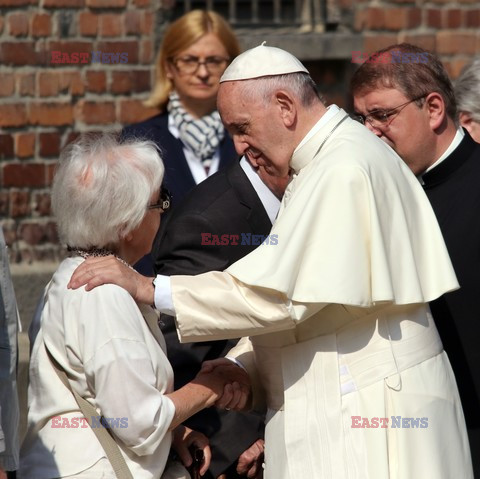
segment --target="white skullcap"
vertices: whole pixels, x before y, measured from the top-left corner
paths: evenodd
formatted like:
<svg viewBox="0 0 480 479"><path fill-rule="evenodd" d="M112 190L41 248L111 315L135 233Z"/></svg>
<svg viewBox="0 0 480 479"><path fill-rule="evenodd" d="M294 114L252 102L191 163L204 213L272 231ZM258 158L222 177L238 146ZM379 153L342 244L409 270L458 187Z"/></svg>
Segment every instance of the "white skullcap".
<svg viewBox="0 0 480 479"><path fill-rule="evenodd" d="M220 79L221 82L252 79L266 76L270 76L301 72L309 73L302 63L296 57L284 50L274 47L266 46L264 41L260 46L248 50L236 57L227 68Z"/></svg>

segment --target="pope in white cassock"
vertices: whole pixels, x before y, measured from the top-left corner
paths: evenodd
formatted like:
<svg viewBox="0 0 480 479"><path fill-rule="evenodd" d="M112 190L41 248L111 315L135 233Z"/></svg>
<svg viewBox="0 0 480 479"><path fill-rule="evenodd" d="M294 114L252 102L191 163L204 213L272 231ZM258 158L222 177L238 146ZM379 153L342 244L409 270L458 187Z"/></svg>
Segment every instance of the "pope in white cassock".
<svg viewBox="0 0 480 479"><path fill-rule="evenodd" d="M155 292L150 280L125 269L115 259L87 260L72 278L71 287L87 283L87 289L111 280L127 288L139 301L154 302L159 310L176 314L178 333L183 342L248 337L234 352L251 376L256 401L263 385L267 407L265 479L432 479L473 478L464 418L453 373L426 303L458 286L435 216L418 181L394 151L335 105L325 108L306 69L296 58L283 50L263 45L245 52L233 61L222 76L218 99L219 110L239 154L245 154L253 166L263 166L271 174L283 175L290 169L292 176L271 234L278 236L278 244L264 244L223 272L211 272L196 276L156 277Z"/></svg>

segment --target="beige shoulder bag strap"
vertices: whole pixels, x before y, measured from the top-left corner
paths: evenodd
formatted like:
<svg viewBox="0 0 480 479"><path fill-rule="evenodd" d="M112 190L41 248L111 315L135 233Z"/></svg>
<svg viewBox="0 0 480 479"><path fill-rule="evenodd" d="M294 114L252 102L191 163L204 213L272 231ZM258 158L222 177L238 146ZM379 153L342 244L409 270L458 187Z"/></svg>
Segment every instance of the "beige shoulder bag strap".
<svg viewBox="0 0 480 479"><path fill-rule="evenodd" d="M134 479L128 467L118 445L105 427L95 427L90 429L92 429L104 450L118 479ZM57 374L64 385L72 392L81 411L91 428L92 416L98 416L96 409L87 401L78 394L71 386L65 372L53 356L45 343L45 348L48 356Z"/></svg>

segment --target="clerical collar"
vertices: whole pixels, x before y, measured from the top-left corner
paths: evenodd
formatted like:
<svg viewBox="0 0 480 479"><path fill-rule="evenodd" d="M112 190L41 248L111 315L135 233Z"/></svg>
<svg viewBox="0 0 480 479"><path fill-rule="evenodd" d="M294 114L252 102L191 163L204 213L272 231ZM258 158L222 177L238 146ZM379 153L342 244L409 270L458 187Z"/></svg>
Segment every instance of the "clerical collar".
<svg viewBox="0 0 480 479"><path fill-rule="evenodd" d="M294 154L300 148L311 138L325 125L341 110L337 105L333 104L328 107L326 112L307 134L296 148L295 147Z"/></svg>
<svg viewBox="0 0 480 479"><path fill-rule="evenodd" d="M280 207L280 201L261 179L257 172L243 156L240 161L240 165L250 181L266 211L272 224L274 223Z"/></svg>
<svg viewBox="0 0 480 479"><path fill-rule="evenodd" d="M450 145L440 157L440 158L427 168L422 174L418 176L418 178L421 184L424 184L423 175L424 175L436 167L452 154L453 152L459 145L463 139L465 135L463 130L460 126L457 130L455 135Z"/></svg>

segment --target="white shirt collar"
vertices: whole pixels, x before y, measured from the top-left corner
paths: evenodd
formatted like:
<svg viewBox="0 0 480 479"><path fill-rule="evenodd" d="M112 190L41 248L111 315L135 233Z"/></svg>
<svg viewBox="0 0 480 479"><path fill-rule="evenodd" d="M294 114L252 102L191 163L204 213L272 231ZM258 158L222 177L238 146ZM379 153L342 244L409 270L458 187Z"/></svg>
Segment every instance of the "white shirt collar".
<svg viewBox="0 0 480 479"><path fill-rule="evenodd" d="M336 114L341 110L337 105L333 104L328 107L326 112L313 127L307 134L296 148L295 151L296 151L305 143L312 137Z"/></svg>
<svg viewBox="0 0 480 479"><path fill-rule="evenodd" d="M449 146L441 156L433 164L428 167L422 175L428 172L437 166L447 158L459 145L463 139L465 134L462 128L460 126L456 132L454 138Z"/></svg>
<svg viewBox="0 0 480 479"><path fill-rule="evenodd" d="M260 199L273 225L277 215L280 205L280 201L269 188L265 185L256 171L245 158L245 156L243 156L240 161L240 165L245 173Z"/></svg>

